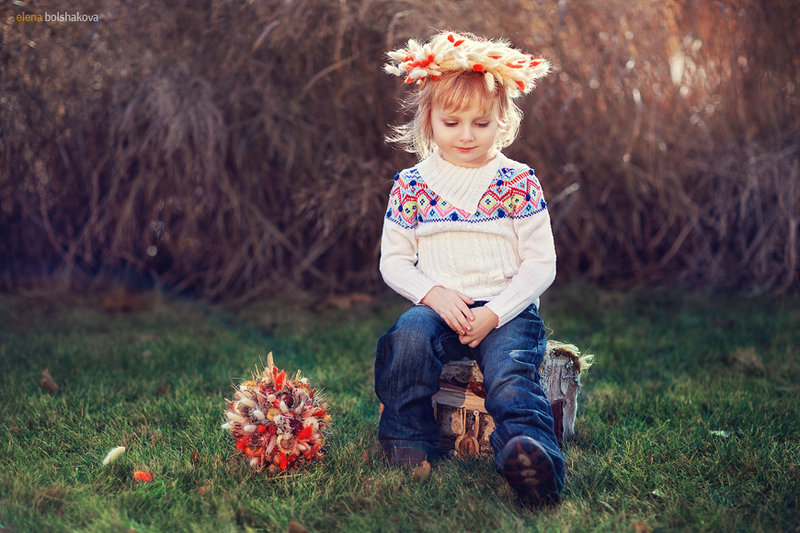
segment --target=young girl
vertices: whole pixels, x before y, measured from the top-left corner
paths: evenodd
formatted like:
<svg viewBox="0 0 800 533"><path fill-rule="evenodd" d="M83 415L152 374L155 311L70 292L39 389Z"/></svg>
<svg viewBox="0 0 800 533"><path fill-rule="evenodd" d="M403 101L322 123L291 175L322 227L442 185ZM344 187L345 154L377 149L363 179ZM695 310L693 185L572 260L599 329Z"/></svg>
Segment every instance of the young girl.
<svg viewBox="0 0 800 533"><path fill-rule="evenodd" d="M485 406L497 425L490 438L498 470L522 498L535 503L558 502L564 476L564 461L557 444L550 405L539 383L538 368L544 355L546 340L538 311L539 297L554 279L556 257L550 221L540 184L529 166L508 159L499 151L516 138L522 114L511 99L533 89L535 80L548 74L549 63L515 50L505 42L484 40L468 34L441 32L424 44L410 40L408 48L388 53L395 62L386 65L386 71L417 85L410 102L415 114L412 122L397 129L394 138L420 157L421 163L396 175L382 234L380 270L388 286L415 303L378 342L375 370L375 392L384 405L378 436L392 464L413 466L434 457L441 438L430 399L438 390L442 364L466 356L476 360L484 376Z"/></svg>

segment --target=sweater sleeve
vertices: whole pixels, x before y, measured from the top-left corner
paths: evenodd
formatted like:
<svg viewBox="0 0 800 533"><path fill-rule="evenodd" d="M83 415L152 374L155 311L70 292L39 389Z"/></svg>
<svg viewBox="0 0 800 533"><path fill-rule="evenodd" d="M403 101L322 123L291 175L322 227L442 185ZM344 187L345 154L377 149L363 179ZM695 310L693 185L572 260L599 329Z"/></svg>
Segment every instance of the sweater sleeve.
<svg viewBox="0 0 800 533"><path fill-rule="evenodd" d="M390 194L389 204L384 221L381 242L380 272L388 286L414 303L418 304L436 284L432 279L421 272L416 266L418 248L416 234L416 198L409 193L402 178L397 178Z"/></svg>
<svg viewBox="0 0 800 533"><path fill-rule="evenodd" d="M508 286L497 296L486 305L499 317L498 328L514 318L532 303L536 302L555 279L556 271L556 254L550 219L538 180L531 170L528 189L533 192L529 201L514 217L514 228L518 241L519 258L521 263L517 274L513 276Z"/></svg>

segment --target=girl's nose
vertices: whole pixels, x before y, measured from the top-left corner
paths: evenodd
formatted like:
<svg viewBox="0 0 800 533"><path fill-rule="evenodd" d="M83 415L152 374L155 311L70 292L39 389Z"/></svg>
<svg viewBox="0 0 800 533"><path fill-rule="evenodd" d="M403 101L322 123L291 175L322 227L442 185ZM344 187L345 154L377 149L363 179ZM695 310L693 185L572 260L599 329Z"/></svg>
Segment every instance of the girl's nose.
<svg viewBox="0 0 800 533"><path fill-rule="evenodd" d="M462 140L472 140L473 136L473 134L472 129L470 125L465 124L460 130L459 135L459 139Z"/></svg>

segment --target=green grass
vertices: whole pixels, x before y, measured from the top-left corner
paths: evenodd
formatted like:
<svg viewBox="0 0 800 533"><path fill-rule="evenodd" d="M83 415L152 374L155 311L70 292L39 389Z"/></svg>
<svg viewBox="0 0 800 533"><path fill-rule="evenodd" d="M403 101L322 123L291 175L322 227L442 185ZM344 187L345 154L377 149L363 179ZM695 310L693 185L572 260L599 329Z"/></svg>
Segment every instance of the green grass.
<svg viewBox="0 0 800 533"><path fill-rule="evenodd" d="M232 310L156 298L147 310L127 313L102 312L99 297L32 293L0 297L0 531L287 531L293 521L309 531L633 531L645 525L655 531L800 531L800 303L795 299L745 299L657 292L619 293L569 285L547 292L542 314L555 339L572 342L596 355L596 364L584 376L575 436L564 448L568 469L563 502L557 509L537 511L521 508L488 460L444 461L424 483L414 483L408 473L387 467L375 439L378 403L372 391L372 362L376 340L406 306L394 298L348 309L316 308L283 300ZM333 431L325 464L285 477L250 471L234 453L222 424L223 398L232 394L232 384L248 376L271 350L279 367L302 369L314 385L324 387L332 405ZM60 387L54 395L38 387L42 369L48 368ZM123 444L129 450L106 468L100 464L109 449ZM146 485L131 478L133 469L148 470L155 479ZM733 431L727 438L710 433L717 430Z"/></svg>

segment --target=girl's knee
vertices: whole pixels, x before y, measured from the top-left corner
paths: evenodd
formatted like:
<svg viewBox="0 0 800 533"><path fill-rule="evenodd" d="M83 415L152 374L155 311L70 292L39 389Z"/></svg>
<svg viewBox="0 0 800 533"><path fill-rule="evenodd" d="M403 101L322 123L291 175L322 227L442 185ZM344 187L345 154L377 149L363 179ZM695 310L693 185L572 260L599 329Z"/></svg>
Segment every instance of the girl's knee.
<svg viewBox="0 0 800 533"><path fill-rule="evenodd" d="M435 355L441 333L441 329L434 319L439 317L426 306L414 306L403 314L389 331L379 339L377 353L378 363L386 362L390 359L395 360L399 358L409 363L413 360L424 359Z"/></svg>
<svg viewBox="0 0 800 533"><path fill-rule="evenodd" d="M441 334L441 329L439 325L440 317L431 309L427 306L421 305L415 305L400 316L395 324L387 334L416 340L429 339L437 337Z"/></svg>

